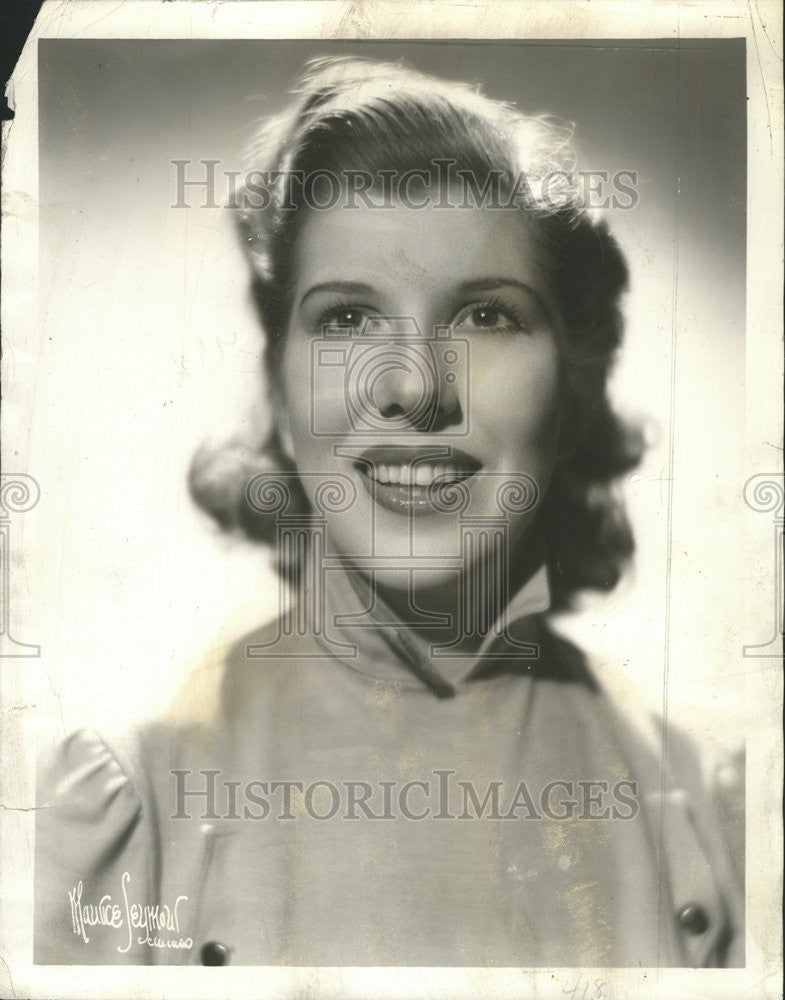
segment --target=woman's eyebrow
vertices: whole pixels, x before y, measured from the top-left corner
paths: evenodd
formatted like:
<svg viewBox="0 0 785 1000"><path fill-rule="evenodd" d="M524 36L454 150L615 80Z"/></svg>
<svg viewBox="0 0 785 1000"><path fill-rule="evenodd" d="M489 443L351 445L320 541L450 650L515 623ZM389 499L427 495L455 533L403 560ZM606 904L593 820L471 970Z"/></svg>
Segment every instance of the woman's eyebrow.
<svg viewBox="0 0 785 1000"><path fill-rule="evenodd" d="M540 296L532 287L517 279L502 277L492 277L488 276L469 280L461 283L457 288L460 293L468 293L486 290L493 290L505 287L515 287L534 297L539 300Z"/></svg>
<svg viewBox="0 0 785 1000"><path fill-rule="evenodd" d="M322 292L340 292L346 294L372 294L374 290L371 286L365 283L341 280L337 280L318 283L312 286L301 296L298 307L302 307L306 300L313 295Z"/></svg>
<svg viewBox="0 0 785 1000"><path fill-rule="evenodd" d="M552 311L548 307L541 294L528 284L517 279L509 277L488 276L467 280L459 285L457 291L459 295L465 295L508 287L516 288L532 298L539 308L548 316L552 316Z"/></svg>
<svg viewBox="0 0 785 1000"><path fill-rule="evenodd" d="M462 295L508 287L514 287L533 297L539 304L543 305L540 295L529 285L517 279L510 277L487 276L470 279L461 283L454 288L458 295ZM373 286L363 282L336 279L317 283L306 290L301 297L298 304L298 309L302 307L309 298L317 294L327 292L334 293L338 292L347 295L373 295L375 290Z"/></svg>

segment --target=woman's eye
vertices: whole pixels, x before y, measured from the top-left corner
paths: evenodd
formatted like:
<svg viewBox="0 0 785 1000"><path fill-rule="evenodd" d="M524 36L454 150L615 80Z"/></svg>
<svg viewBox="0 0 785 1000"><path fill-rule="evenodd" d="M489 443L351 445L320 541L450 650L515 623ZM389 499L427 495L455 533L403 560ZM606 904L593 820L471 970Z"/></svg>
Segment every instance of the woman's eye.
<svg viewBox="0 0 785 1000"><path fill-rule="evenodd" d="M342 326L349 326L354 327L360 325L362 319L362 315L357 309L343 309L332 312L328 318L331 325Z"/></svg>
<svg viewBox="0 0 785 1000"><path fill-rule="evenodd" d="M481 307L474 310L470 313L470 318L473 324L479 327L495 327L499 325L501 320L501 315L498 309L487 307Z"/></svg>
<svg viewBox="0 0 785 1000"><path fill-rule="evenodd" d="M318 330L322 331L326 329L349 329L358 333L362 332L372 319L372 313L362 307L346 306L328 308L320 315L316 325Z"/></svg>
<svg viewBox="0 0 785 1000"><path fill-rule="evenodd" d="M454 326L465 331L474 329L481 330L511 332L522 332L528 330L528 325L523 318L515 314L513 310L492 304L487 304L472 307L461 314Z"/></svg>

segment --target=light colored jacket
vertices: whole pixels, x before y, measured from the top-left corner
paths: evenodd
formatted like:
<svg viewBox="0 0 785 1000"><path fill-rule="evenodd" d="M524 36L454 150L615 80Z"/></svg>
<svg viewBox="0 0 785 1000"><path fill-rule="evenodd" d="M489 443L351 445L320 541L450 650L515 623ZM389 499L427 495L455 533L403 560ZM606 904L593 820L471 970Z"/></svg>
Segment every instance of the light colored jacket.
<svg viewBox="0 0 785 1000"><path fill-rule="evenodd" d="M331 655L311 636L280 636L280 623L258 630L191 679L169 718L119 740L82 730L66 741L42 777L36 851L36 963L146 963L298 965L743 966L743 900L716 817L704 795L697 760L685 741L669 730L658 748L643 740L598 687L578 650L551 632L538 615L526 617L521 634L537 640L537 660L483 659L447 692L411 667L393 636L386 656L378 634L362 636L357 657Z"/></svg>

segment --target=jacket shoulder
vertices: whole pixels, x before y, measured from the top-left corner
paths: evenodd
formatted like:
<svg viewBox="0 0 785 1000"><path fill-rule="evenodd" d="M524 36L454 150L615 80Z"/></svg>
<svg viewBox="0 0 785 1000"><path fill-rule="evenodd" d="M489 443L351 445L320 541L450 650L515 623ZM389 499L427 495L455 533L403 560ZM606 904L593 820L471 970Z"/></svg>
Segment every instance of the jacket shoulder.
<svg viewBox="0 0 785 1000"><path fill-rule="evenodd" d="M131 754L116 752L95 730L83 729L72 734L39 762L36 825L34 958L37 964L97 964L105 961L143 963L150 960L129 943L128 950L108 953L110 939L116 941L117 935L110 936L106 926L92 923L97 901L108 894L119 904L122 897L124 881L134 880L138 891L148 899L154 896L152 856L158 839L153 828L154 809L146 808L141 783L137 780Z"/></svg>

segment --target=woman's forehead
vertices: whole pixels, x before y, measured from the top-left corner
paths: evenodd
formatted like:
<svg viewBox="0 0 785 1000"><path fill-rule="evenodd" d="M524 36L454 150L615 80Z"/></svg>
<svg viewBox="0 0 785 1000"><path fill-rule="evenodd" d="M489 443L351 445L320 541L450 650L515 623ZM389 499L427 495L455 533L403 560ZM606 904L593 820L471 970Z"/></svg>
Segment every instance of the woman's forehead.
<svg viewBox="0 0 785 1000"><path fill-rule="evenodd" d="M355 281L385 288L402 282L440 287L461 284L483 277L508 278L538 287L542 284L542 256L520 209L468 208L451 205L442 207L434 200L419 207L397 203L385 206L365 205L349 208L339 204L325 210L310 209L299 234L297 249L297 284L299 288L334 281Z"/></svg>

